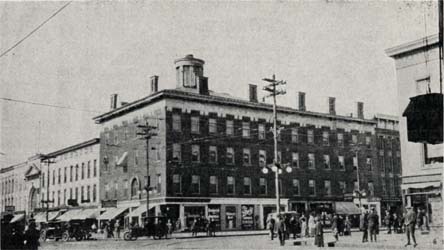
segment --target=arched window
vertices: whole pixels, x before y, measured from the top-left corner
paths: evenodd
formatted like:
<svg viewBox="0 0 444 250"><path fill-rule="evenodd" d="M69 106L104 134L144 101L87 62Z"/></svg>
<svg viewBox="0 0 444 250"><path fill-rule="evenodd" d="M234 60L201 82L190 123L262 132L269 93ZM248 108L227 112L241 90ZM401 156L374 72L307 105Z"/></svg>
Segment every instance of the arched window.
<svg viewBox="0 0 444 250"><path fill-rule="evenodd" d="M140 186L138 180L135 178L134 178L131 183L131 198L133 199L137 199L138 197L139 192L140 188Z"/></svg>
<svg viewBox="0 0 444 250"><path fill-rule="evenodd" d="M34 211L35 207L36 209L38 205L38 199L37 194L38 196L37 190L33 188L30 193L30 211Z"/></svg>

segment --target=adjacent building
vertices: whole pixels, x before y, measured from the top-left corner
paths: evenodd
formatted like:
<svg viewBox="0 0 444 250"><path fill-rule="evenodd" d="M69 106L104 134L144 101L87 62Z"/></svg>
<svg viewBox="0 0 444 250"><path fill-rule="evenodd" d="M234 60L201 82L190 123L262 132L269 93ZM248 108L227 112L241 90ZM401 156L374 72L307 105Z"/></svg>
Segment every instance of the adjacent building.
<svg viewBox="0 0 444 250"><path fill-rule="evenodd" d="M443 148L443 144L429 144L409 142L407 135L407 120L402 115L409 103L411 97L431 93L440 93L439 74L439 65L440 61L438 49L439 45L439 40L438 35L433 35L400 45L386 50L387 55L393 58L395 62L398 90L399 118L402 170L402 195L404 204L413 206L418 209L421 208L427 211L432 224L442 226L442 187L443 157L444 153Z"/></svg>
<svg viewBox="0 0 444 250"><path fill-rule="evenodd" d="M273 162L272 105L258 101L257 86L250 85L249 99L241 99L209 90L208 78L204 76L204 61L188 55L175 61L177 88L158 91L159 77L153 76L147 97L117 107L117 95L111 96L111 110L94 118L95 122L101 125L100 140L100 196L103 202L116 202L118 207L131 210L127 217L133 221L139 221L149 206L150 214L163 214L179 219L184 227L189 226L193 219L200 216L210 217L217 221L222 230L264 227L267 214L275 210L275 186L273 174L263 174L261 169ZM284 210L330 212L335 209L356 209L352 202L368 207L376 207L379 212L383 190L380 185L382 173L379 162L375 129L379 120L364 118L364 103L358 102L355 116L336 115L335 98L329 98L329 113L307 111L304 93L299 93L298 105L294 107L278 107L278 159L281 163L291 165L293 172L281 174L281 205ZM147 147L145 139L139 139L140 125L156 127ZM392 176L387 172L386 185L396 184L394 171ZM391 134L392 129L381 128L380 134ZM354 190L365 191L357 200ZM393 190L388 199L396 194Z"/></svg>

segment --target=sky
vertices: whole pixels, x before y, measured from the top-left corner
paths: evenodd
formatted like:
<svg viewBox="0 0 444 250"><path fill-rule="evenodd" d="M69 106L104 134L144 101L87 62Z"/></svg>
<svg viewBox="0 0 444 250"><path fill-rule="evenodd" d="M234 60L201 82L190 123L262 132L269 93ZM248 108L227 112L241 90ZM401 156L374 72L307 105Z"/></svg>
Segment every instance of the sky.
<svg viewBox="0 0 444 250"><path fill-rule="evenodd" d="M91 118L109 110L110 95L117 92L120 101L133 101L149 94L149 76L159 74L159 89L175 88L174 60L190 54L205 60L204 73L209 79L209 89L248 99L248 84L258 84L260 90L264 83L261 79L275 74L278 79L287 80L286 95L279 97L278 104L297 108L297 91L306 92L307 109L311 111L328 112L328 96L336 97L337 114L345 115L356 112L356 101L365 102L365 118L371 118L377 113L397 115L396 76L394 61L385 54L385 49L429 35L438 33L437 1L350 1L320 0L305 1L127 1L73 2L20 44L0 59L0 97L59 106L71 107L75 110L50 107L0 100L0 166L4 167L24 161L28 157L37 153L48 153L99 136L99 128ZM6 51L64 5L67 2L0 2L0 53Z"/></svg>

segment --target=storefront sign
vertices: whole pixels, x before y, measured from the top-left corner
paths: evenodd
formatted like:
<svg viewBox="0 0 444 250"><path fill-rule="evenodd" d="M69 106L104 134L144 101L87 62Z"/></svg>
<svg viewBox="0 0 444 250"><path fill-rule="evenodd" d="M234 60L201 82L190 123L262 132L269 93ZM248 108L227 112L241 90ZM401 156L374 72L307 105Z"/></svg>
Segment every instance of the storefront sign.
<svg viewBox="0 0 444 250"><path fill-rule="evenodd" d="M254 205L242 205L241 208L241 223L242 229L254 229Z"/></svg>
<svg viewBox="0 0 444 250"><path fill-rule="evenodd" d="M216 225L216 229L219 230L220 230L220 209L220 205L208 205L208 219L213 221Z"/></svg>
<svg viewBox="0 0 444 250"><path fill-rule="evenodd" d="M236 207L232 206L228 206L227 205L225 214L226 224L226 228L228 229L232 229L236 228Z"/></svg>
<svg viewBox="0 0 444 250"><path fill-rule="evenodd" d="M15 206L5 206L5 212L12 213L15 211Z"/></svg>

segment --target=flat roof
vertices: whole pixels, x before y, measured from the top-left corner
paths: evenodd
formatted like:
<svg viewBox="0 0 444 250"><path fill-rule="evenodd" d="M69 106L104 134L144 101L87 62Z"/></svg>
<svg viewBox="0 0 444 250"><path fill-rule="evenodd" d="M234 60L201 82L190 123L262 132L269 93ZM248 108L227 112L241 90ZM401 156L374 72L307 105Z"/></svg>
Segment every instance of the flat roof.
<svg viewBox="0 0 444 250"><path fill-rule="evenodd" d="M100 140L99 138L93 138L93 139L76 144L59 150L47 154L44 156L51 157L55 157L62 154L76 150L82 148L95 144L98 144Z"/></svg>
<svg viewBox="0 0 444 250"><path fill-rule="evenodd" d="M416 50L424 48L427 46L437 46L439 43L439 39L438 34L433 34L435 35L428 36L412 41L401 44L394 47L389 48L385 50L386 54L391 57L397 57L403 54Z"/></svg>

